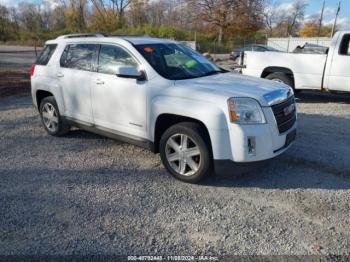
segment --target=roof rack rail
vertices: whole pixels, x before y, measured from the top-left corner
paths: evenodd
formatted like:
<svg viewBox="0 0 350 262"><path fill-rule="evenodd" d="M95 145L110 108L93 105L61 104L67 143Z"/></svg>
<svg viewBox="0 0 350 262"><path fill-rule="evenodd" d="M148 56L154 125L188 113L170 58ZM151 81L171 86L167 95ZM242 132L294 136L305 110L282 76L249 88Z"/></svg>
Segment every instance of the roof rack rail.
<svg viewBox="0 0 350 262"><path fill-rule="evenodd" d="M76 34L69 34L60 36L55 39L64 39L75 38L92 37L106 37L107 35L103 33L80 33Z"/></svg>
<svg viewBox="0 0 350 262"><path fill-rule="evenodd" d="M133 34L135 35L131 34L112 34L108 36L113 37L150 37L149 35L143 34Z"/></svg>

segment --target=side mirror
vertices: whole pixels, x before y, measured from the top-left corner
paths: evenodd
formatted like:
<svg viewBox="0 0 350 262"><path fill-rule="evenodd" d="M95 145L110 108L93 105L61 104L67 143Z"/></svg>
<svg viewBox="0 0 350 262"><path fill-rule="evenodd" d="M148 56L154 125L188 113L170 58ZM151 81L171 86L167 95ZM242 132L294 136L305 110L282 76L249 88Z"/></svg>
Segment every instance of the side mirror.
<svg viewBox="0 0 350 262"><path fill-rule="evenodd" d="M130 66L119 66L116 71L116 75L119 77L126 78L130 78L135 79L139 81L144 81L146 80L146 76L144 71L139 71L136 67Z"/></svg>

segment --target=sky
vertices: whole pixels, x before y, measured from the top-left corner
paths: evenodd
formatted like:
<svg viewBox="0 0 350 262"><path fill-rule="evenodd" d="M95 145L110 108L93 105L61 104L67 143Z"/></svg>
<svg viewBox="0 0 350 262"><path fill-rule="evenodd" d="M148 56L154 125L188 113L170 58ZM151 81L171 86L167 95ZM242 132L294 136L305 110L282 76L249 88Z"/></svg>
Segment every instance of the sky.
<svg viewBox="0 0 350 262"><path fill-rule="evenodd" d="M341 0L341 9L338 20L338 27L343 30L350 30L350 0ZM306 21L317 15L319 16L320 12L321 12L323 0L304 0L308 5L306 10L305 19ZM326 6L324 14L324 24L328 25L333 24L334 19L337 8L338 0L326 0ZM55 0L0 0L0 4L7 6L15 6L22 2L27 2L41 4L44 2L50 6L54 6ZM279 8L287 10L290 8L294 1L292 0L270 0L270 2L279 2Z"/></svg>
<svg viewBox="0 0 350 262"><path fill-rule="evenodd" d="M341 8L337 22L339 28L343 30L350 30L350 0L341 0ZM339 0L326 0L325 5L324 17L323 22L328 25L333 24L338 4ZM306 0L307 5L305 16L306 21L317 15L319 18L323 4L323 0ZM294 1L290 0L277 0L280 4L280 9L289 9Z"/></svg>

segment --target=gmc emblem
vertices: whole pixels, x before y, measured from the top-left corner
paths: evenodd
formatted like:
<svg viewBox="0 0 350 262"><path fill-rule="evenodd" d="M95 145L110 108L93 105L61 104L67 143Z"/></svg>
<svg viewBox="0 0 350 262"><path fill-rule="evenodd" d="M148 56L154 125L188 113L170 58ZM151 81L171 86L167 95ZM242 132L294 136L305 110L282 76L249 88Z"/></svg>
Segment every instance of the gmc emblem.
<svg viewBox="0 0 350 262"><path fill-rule="evenodd" d="M284 110L284 115L287 116L293 112L294 112L295 108L295 104L294 103L292 104L285 108L284 108L283 112Z"/></svg>

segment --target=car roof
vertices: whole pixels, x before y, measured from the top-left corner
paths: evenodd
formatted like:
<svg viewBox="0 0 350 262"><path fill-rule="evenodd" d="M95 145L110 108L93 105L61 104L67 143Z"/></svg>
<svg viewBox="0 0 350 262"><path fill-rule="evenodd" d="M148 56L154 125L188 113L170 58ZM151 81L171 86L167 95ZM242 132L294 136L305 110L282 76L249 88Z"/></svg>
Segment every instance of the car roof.
<svg viewBox="0 0 350 262"><path fill-rule="evenodd" d="M148 44L171 43L176 43L176 41L167 39L160 38L156 38L145 36L108 36L101 34L97 33L97 34L92 33L90 34L76 34L64 35L60 36L55 39L47 41L47 43L68 42L86 42L90 41L99 42L115 42L126 41L134 45Z"/></svg>
<svg viewBox="0 0 350 262"><path fill-rule="evenodd" d="M267 46L260 44L250 44L246 45L243 47L238 48L237 50L242 50L246 48L255 47L261 47L266 48Z"/></svg>
<svg viewBox="0 0 350 262"><path fill-rule="evenodd" d="M143 37L138 37L126 36L121 38L135 45L144 44L149 44L166 43L174 43L177 41L166 39L161 38Z"/></svg>
<svg viewBox="0 0 350 262"><path fill-rule="evenodd" d="M260 47L268 47L266 45L260 44L251 44L246 46Z"/></svg>

